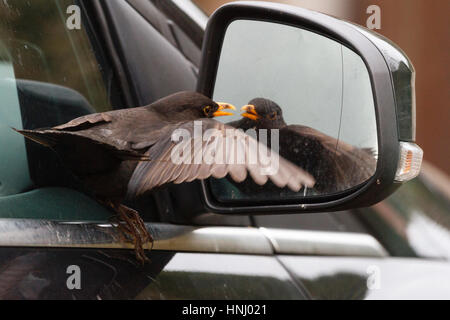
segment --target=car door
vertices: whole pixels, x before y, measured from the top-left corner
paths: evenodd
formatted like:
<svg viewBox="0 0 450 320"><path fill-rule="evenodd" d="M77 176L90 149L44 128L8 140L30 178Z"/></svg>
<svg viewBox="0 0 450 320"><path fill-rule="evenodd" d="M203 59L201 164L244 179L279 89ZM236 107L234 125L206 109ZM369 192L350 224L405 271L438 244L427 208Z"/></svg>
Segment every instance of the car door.
<svg viewBox="0 0 450 320"><path fill-rule="evenodd" d="M0 95L2 99L0 110L0 299L106 299L129 298L152 299L183 298L279 298L302 299L304 295L285 269L274 259L271 244L259 230L240 226L196 227L160 223L169 219L159 214L161 205L168 205L156 195L148 197L138 204L143 210L142 214L156 240L155 247L149 254L151 262L145 265L137 263L130 245L117 241L108 222L111 213L82 192L82 188L50 150L25 140L9 127L32 129L57 125L85 114L148 103L171 92L195 88L196 74L195 66L125 1L99 1L79 2L61 0L57 1L20 1L0 3L0 62ZM80 29L76 25L77 18L81 19Z"/></svg>

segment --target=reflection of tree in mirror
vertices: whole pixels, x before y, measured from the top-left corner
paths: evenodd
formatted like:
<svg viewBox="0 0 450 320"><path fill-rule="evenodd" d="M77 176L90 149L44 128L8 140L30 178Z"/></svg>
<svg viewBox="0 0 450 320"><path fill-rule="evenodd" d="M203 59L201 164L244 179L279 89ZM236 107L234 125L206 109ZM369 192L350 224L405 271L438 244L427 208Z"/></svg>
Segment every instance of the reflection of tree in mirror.
<svg viewBox="0 0 450 320"><path fill-rule="evenodd" d="M300 125L287 125L283 117L282 108L270 99L256 98L251 100L249 104L243 107L243 118L229 124L244 130L255 128L257 132L261 129L269 129L267 141L270 147L270 129L279 129L279 153L283 157L302 168L312 175L316 181L314 189L309 191L308 194L328 194L352 188L364 182L374 174L376 167L376 160L373 150L366 148L359 148L338 140L312 128ZM246 195L256 194L255 191L275 191L278 195L280 190L273 185L266 187L260 187L248 180L235 186Z"/></svg>

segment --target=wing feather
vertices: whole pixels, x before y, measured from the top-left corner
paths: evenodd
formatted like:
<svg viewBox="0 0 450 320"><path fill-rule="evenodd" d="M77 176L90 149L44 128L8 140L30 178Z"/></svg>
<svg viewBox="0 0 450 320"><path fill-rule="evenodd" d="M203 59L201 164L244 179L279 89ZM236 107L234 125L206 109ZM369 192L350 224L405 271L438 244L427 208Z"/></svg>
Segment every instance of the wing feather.
<svg viewBox="0 0 450 320"><path fill-rule="evenodd" d="M289 125L282 129L286 135L294 136L297 135L303 139L310 139L310 141L318 141L323 149L316 152L321 152L321 156L326 158L326 162L332 166L335 177L334 178L339 185L334 187L338 189L343 189L356 186L356 185L365 181L375 173L377 161L375 153L370 149L357 147L331 137L319 131L309 127L298 125ZM282 146L289 150L290 146ZM334 177L324 177L331 180ZM294 161L293 158L288 160Z"/></svg>
<svg viewBox="0 0 450 320"><path fill-rule="evenodd" d="M278 171L266 173L262 171L265 167L258 157L251 153L259 152L271 156L271 150L240 130L211 119L203 119L202 124L202 137L194 137L194 122L184 122L173 128L187 130L191 135L177 142L172 141L171 134L165 134L145 153L152 160L147 162L139 162L129 182L128 189L128 197L131 198L142 194L152 189L168 183L179 183L188 182L198 179L205 179L211 176L218 178L222 178L229 174L232 179L240 183L246 178L248 173L257 184L263 185L270 179L281 188L287 186L296 192L304 185L311 187L315 184L314 178L302 169L279 156ZM217 138L205 138L205 131L213 129ZM257 159L256 163L250 160ZM228 137L231 132L232 138ZM172 158L174 154L178 157Z"/></svg>
<svg viewBox="0 0 450 320"><path fill-rule="evenodd" d="M69 131L76 130L80 130L83 128L85 128L90 125L102 123L107 123L112 121L112 117L107 113L109 112L105 112L103 113L96 113L83 116L72 120L64 124L55 127L52 129L59 130L65 130Z"/></svg>

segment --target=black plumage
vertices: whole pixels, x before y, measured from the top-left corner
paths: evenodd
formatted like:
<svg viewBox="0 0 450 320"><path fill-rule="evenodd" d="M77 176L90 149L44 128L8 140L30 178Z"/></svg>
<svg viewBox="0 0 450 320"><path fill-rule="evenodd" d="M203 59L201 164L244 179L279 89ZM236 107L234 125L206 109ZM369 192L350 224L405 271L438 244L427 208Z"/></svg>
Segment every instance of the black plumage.
<svg viewBox="0 0 450 320"><path fill-rule="evenodd" d="M242 119L229 123L229 125L246 130L254 128L258 134L258 129L279 129L279 154L296 165L304 169L314 177L316 181L314 189L317 194L328 194L344 190L359 185L371 177L375 172L377 162L373 150L355 147L338 140L310 127L299 125L286 125L281 107L273 101L263 98L254 98L243 109ZM270 147L270 130L268 130L268 144Z"/></svg>
<svg viewBox="0 0 450 320"><path fill-rule="evenodd" d="M171 140L173 132L178 129L183 129L194 137L194 124L201 121L202 135L209 129L214 129L224 136L228 128L234 130L238 144L245 150L246 160L250 151L245 147L252 139L240 131L212 119L213 117L232 114L223 110L235 108L231 105L224 103L217 103L199 93L191 92L180 92L159 100L148 106L92 114L77 118L67 123L48 129L26 130L16 130L28 138L53 149L59 156L64 164L81 180L85 187L97 199L117 212L117 226L128 241L134 241L138 260L146 260L142 248L145 243L153 241L137 212L121 204L126 197L133 198L157 187L170 183L180 183L210 177L223 177L228 174L236 181L243 181L247 176L247 170L253 180L260 185L266 183L269 178L278 186L298 190L304 185L312 186L315 180L304 171L286 160L280 158L280 169L276 173L266 176L259 174L261 163L195 163L194 159L196 151L193 147L197 140L187 139L178 143ZM176 164L171 161L170 155L173 148L180 147L184 151L192 147L191 160ZM217 147L210 141L199 140L206 151ZM221 148L227 147L222 143Z"/></svg>

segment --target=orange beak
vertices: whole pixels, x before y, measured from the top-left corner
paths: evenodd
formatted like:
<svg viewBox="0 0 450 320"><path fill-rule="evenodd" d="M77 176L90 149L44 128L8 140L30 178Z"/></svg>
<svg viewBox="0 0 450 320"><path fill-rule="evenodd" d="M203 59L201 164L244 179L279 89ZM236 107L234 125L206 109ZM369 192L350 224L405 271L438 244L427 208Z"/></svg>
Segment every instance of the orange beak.
<svg viewBox="0 0 450 320"><path fill-rule="evenodd" d="M245 112L240 115L255 121L261 118L261 116L257 113L254 105L246 105L241 108L242 109L240 110Z"/></svg>
<svg viewBox="0 0 450 320"><path fill-rule="evenodd" d="M233 115L233 113L224 111L222 110L229 109L236 110L236 107L231 104L223 102L218 102L216 103L220 106L219 107L213 114L214 117L221 116L226 116Z"/></svg>

